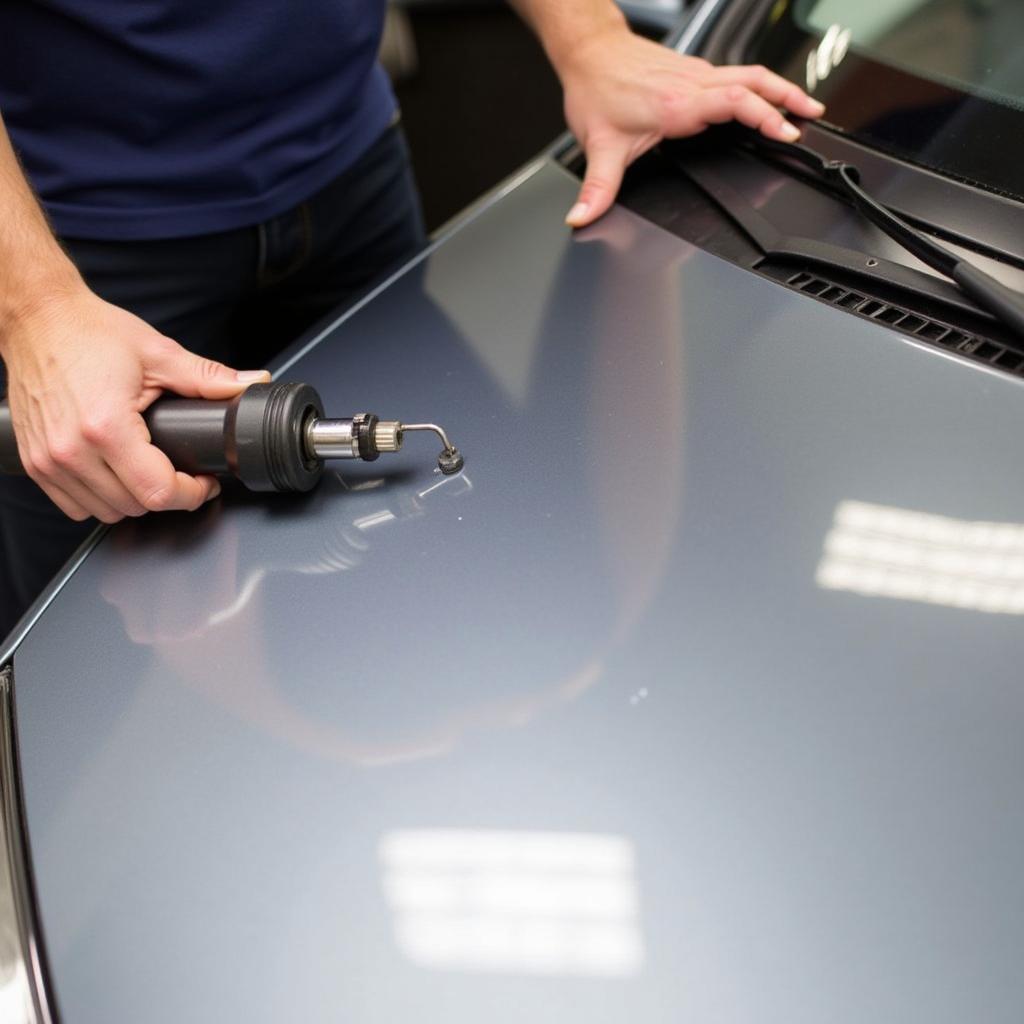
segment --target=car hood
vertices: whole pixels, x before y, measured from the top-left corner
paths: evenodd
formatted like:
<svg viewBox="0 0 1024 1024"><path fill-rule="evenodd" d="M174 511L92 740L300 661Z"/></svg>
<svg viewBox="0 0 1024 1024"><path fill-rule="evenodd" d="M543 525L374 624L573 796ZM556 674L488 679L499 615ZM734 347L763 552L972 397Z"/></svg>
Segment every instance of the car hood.
<svg viewBox="0 0 1024 1024"><path fill-rule="evenodd" d="M1024 946L1022 685L1024 586L1023 386L726 264L620 209L575 235L561 225L579 183L552 162L539 162L388 286L294 354L280 375L316 385L331 416L361 411L444 424L467 459L461 475L440 477L430 440L411 436L398 457L330 470L312 495L255 497L234 489L200 514L153 516L112 529L61 589L16 651L15 682L24 795L43 932L60 1010L68 1021L617 1021L1019 1021L1024 999L1018 954Z"/></svg>

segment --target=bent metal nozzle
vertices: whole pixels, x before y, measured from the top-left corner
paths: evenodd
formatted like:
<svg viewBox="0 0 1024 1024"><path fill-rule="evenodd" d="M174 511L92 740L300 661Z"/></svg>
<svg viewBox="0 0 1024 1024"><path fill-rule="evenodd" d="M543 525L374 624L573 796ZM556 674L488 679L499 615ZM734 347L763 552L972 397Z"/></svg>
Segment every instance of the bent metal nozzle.
<svg viewBox="0 0 1024 1024"><path fill-rule="evenodd" d="M451 475L462 469L464 465L464 458L458 450L450 441L445 431L440 426L430 423L422 424L406 424L399 427L400 432L419 431L431 431L439 436L444 447L442 451L438 456L438 467L444 475Z"/></svg>
<svg viewBox="0 0 1024 1024"><path fill-rule="evenodd" d="M412 431L431 431L438 435L444 447L438 457L438 468L446 475L452 475L464 467L464 458L451 442L443 428L433 423L404 424L399 421L380 420L375 414L361 413L349 419L326 419L310 418L305 430L306 449L312 459L358 458L368 461L375 460L381 453L400 451L405 433Z"/></svg>

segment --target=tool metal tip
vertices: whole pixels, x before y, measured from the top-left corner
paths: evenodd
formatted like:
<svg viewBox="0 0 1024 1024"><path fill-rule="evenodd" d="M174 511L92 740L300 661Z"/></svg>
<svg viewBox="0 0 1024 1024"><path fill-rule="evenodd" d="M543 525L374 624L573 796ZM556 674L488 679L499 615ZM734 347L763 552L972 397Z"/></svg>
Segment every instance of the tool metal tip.
<svg viewBox="0 0 1024 1024"><path fill-rule="evenodd" d="M444 447L438 458L438 468L446 475L452 475L462 469L464 465L464 459L456 447L452 444L442 427L432 423L419 423L415 424L401 424L401 430L405 432L414 431L432 431L441 439Z"/></svg>
<svg viewBox="0 0 1024 1024"><path fill-rule="evenodd" d="M448 447L443 450L438 457L438 467L444 475L453 475L462 469L464 465L464 458L456 447Z"/></svg>

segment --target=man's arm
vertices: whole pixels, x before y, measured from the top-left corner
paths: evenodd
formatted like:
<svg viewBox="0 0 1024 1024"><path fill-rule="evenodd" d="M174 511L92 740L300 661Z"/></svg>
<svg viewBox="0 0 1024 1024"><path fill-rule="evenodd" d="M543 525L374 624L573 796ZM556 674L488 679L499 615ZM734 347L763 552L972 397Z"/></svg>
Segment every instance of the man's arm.
<svg viewBox="0 0 1024 1024"><path fill-rule="evenodd" d="M664 138L694 135L711 124L736 120L772 138L794 142L800 131L775 108L782 107L801 117L819 117L825 108L792 83L760 66L713 66L699 58L683 56L633 34L612 0L510 0L511 4L535 30L563 85L567 123L587 154L586 177L577 200L565 220L578 228L600 217L612 205L626 166Z"/></svg>
<svg viewBox="0 0 1024 1024"><path fill-rule="evenodd" d="M80 521L91 515L108 522L158 509L194 509L216 494L218 486L213 477L194 477L175 471L167 458L151 444L141 412L166 388L187 396L222 399L233 396L254 380L267 379L265 371L238 372L190 353L130 313L105 302L90 291L54 237L22 172L0 119L0 355L6 365L10 406L21 459L29 474L67 515Z"/></svg>

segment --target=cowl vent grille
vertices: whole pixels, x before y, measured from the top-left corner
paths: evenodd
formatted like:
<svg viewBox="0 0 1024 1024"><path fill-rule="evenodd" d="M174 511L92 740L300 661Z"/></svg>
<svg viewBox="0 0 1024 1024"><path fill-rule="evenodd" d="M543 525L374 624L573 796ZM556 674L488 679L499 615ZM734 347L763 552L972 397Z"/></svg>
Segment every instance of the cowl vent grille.
<svg viewBox="0 0 1024 1024"><path fill-rule="evenodd" d="M785 283L790 287L866 318L882 322L918 339L1020 377L1024 377L1024 352L996 341L963 331L949 325L843 287L809 273L801 272L788 278Z"/></svg>

